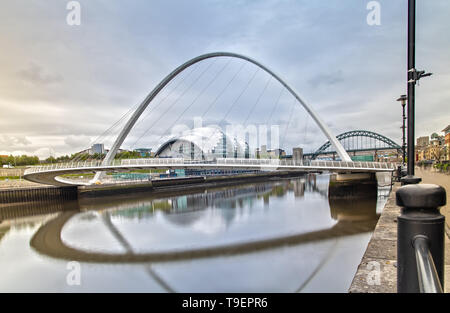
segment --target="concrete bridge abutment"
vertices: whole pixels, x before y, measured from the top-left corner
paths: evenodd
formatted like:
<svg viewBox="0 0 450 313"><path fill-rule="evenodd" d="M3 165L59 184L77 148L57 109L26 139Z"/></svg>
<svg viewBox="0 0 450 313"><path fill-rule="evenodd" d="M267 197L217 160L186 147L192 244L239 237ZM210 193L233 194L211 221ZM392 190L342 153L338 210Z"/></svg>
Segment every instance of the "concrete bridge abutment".
<svg viewBox="0 0 450 313"><path fill-rule="evenodd" d="M361 198L368 198L377 197L377 178L375 173L339 173L330 175L329 190L329 199L341 199L350 198L354 199Z"/></svg>

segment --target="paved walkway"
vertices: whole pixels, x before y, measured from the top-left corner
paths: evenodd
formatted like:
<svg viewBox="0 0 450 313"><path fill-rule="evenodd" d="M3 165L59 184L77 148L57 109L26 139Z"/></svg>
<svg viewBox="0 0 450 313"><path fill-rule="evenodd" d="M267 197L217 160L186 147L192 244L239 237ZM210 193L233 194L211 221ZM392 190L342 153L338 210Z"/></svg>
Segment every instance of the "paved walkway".
<svg viewBox="0 0 450 313"><path fill-rule="evenodd" d="M422 179L422 183L430 183L440 185L446 189L447 195L447 202L446 206L442 207L440 211L446 218L446 231L447 233L445 249L445 288L447 293L450 293L450 174L444 174L437 171L435 169L425 170L416 167L416 176L421 177Z"/></svg>
<svg viewBox="0 0 450 313"><path fill-rule="evenodd" d="M21 188L36 187L43 186L47 186L49 185L45 185L28 181L24 179L11 179L5 180L7 179L1 179L0 182L0 190L3 189Z"/></svg>
<svg viewBox="0 0 450 313"><path fill-rule="evenodd" d="M422 178L422 183L428 183L440 185L446 189L447 193L447 204L441 209L441 213L446 217L447 227L447 231L449 231L450 227L448 227L450 224L450 174L444 174L434 170L435 169L427 170L423 170L419 168L416 168L415 175ZM450 236L449 232L448 233Z"/></svg>
<svg viewBox="0 0 450 313"><path fill-rule="evenodd" d="M350 287L348 292L359 293L363 292L372 293L396 293L397 275L396 261L397 255L397 226L396 219L400 212L400 208L396 206L395 197L395 192L400 186L397 182L386 204L370 241ZM416 176L422 177L422 183L431 183L443 186L447 192L447 205L441 208L441 213L446 217L447 231L445 250L445 292L450 293L450 208L450 175L443 174L432 170L426 170L416 169ZM377 282L374 275L371 276L377 265L380 270L379 281Z"/></svg>
<svg viewBox="0 0 450 313"><path fill-rule="evenodd" d="M396 258L397 260L397 226L396 219L400 212L400 208L396 206L395 191L400 187L398 182L394 187L387 201L373 233L370 241L349 289L349 293L396 293L397 277ZM379 273L379 275L373 275L373 273Z"/></svg>

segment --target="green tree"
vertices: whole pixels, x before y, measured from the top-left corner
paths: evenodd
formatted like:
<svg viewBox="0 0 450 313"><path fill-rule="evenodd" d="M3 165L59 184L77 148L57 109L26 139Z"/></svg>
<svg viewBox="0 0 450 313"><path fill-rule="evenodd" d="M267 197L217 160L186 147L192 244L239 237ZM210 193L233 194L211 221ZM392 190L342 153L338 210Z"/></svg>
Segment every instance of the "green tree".
<svg viewBox="0 0 450 313"><path fill-rule="evenodd" d="M47 163L56 163L56 159L52 156L48 157L47 160L46 158L44 162Z"/></svg>

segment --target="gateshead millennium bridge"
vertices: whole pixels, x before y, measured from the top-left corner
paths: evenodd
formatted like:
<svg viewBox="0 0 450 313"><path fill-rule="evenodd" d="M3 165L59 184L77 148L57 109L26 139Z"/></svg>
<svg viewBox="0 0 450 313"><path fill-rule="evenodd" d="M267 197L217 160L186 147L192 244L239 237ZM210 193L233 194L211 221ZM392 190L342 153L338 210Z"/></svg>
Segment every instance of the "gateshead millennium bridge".
<svg viewBox="0 0 450 313"><path fill-rule="evenodd" d="M95 183L101 180L104 171L112 171L142 169L227 169L273 171L282 170L307 172L312 171L332 171L340 173L394 171L394 165L383 163L361 162L353 162L349 155L340 142L318 115L289 85L270 69L253 59L240 54L225 52L215 52L201 55L190 60L177 67L154 88L132 114L120 132L109 151L103 160L91 162L75 162L64 164L57 164L49 166L41 166L30 168L25 171L24 178L36 182L54 185L65 185L74 183L57 177L66 174L85 172L96 172L95 178L90 183ZM267 73L284 87L295 99L297 104L304 108L327 138L329 144L343 161L312 161L304 164L296 160L234 159L218 159L211 162L177 159L154 159L118 160L114 159L122 144L139 118L157 95L163 90L166 85L186 69L204 60L224 57L240 59L253 64Z"/></svg>

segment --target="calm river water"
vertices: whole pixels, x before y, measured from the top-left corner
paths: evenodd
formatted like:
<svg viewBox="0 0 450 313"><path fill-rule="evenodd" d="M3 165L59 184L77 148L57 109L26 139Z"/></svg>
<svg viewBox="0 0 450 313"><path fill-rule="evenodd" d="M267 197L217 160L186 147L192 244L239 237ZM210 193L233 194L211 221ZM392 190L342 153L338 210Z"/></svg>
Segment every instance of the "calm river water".
<svg viewBox="0 0 450 313"><path fill-rule="evenodd" d="M0 291L51 292L346 292L350 284L389 192L389 187L378 187L378 198L332 201L328 199L329 175L309 175L299 178L213 189L207 189L169 195L139 195L98 200L83 200L78 203L53 204L55 213L1 221L0 226Z"/></svg>

